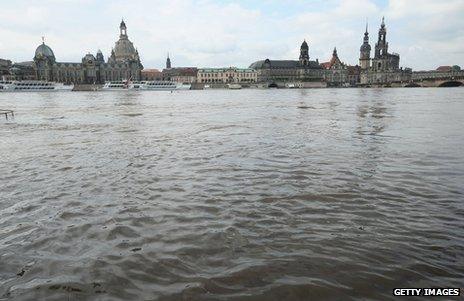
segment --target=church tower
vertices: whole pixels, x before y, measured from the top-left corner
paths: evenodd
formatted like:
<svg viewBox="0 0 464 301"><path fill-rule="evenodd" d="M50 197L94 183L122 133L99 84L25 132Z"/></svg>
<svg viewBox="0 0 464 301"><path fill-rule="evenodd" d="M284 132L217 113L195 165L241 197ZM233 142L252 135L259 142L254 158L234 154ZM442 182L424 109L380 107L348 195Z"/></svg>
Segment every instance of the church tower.
<svg viewBox="0 0 464 301"><path fill-rule="evenodd" d="M99 63L103 63L105 62L103 54L101 50L98 50L97 52L96 59Z"/></svg>
<svg viewBox="0 0 464 301"><path fill-rule="evenodd" d="M127 38L127 28L125 23L123 19L120 24L120 39L122 39Z"/></svg>
<svg viewBox="0 0 464 301"><path fill-rule="evenodd" d="M397 54L388 52L389 45L386 39L387 32L384 18L382 18L382 22L379 31L378 36L378 40L375 46L375 54L372 60L372 69L379 72L388 71L386 70L393 71L399 69L400 56Z"/></svg>
<svg viewBox="0 0 464 301"><path fill-rule="evenodd" d="M166 64L166 69L171 69L171 61L169 56L169 52L167 55Z"/></svg>
<svg viewBox="0 0 464 301"><path fill-rule="evenodd" d="M299 61L301 66L308 66L309 64L309 47L305 39L300 48L300 54Z"/></svg>
<svg viewBox="0 0 464 301"><path fill-rule="evenodd" d="M366 23L366 30L364 34L364 41L360 49L360 57L359 61L361 69L365 70L369 68L370 66L370 59L371 47L369 43L368 25Z"/></svg>
<svg viewBox="0 0 464 301"><path fill-rule="evenodd" d="M388 53L388 44L386 41L386 32L385 21L382 17L382 21L378 36L378 42L376 43L375 50L375 57L378 58L386 56Z"/></svg>

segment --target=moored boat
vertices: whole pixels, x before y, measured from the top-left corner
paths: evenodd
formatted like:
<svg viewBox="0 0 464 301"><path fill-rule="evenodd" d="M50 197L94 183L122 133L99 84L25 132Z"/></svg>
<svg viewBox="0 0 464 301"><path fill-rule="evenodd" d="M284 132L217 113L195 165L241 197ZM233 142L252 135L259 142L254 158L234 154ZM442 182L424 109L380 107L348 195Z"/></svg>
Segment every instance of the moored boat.
<svg viewBox="0 0 464 301"><path fill-rule="evenodd" d="M138 89L138 82L132 82L125 80L121 81L114 81L106 82L102 88L102 90L110 91L114 91L127 90L132 87L131 86L131 85L135 85Z"/></svg>
<svg viewBox="0 0 464 301"><path fill-rule="evenodd" d="M296 84L291 82L292 83L287 83L286 82L285 87L291 89L299 88L300 87Z"/></svg>
<svg viewBox="0 0 464 301"><path fill-rule="evenodd" d="M105 90L115 91L122 90L132 90L149 91L147 90L156 91L162 91L185 90L189 90L192 86L189 84L185 84L168 81L131 81L123 80L125 81L106 82L102 89Z"/></svg>
<svg viewBox="0 0 464 301"><path fill-rule="evenodd" d="M72 91L74 85L65 85L61 83L42 81L27 80L23 81L11 80L0 80L0 92L42 92L65 91Z"/></svg>
<svg viewBox="0 0 464 301"><path fill-rule="evenodd" d="M167 81L147 81L141 86L141 90L161 91L171 91L180 89L180 84L176 84L175 82Z"/></svg>
<svg viewBox="0 0 464 301"><path fill-rule="evenodd" d="M242 86L239 84L228 84L228 88L231 89L242 89Z"/></svg>

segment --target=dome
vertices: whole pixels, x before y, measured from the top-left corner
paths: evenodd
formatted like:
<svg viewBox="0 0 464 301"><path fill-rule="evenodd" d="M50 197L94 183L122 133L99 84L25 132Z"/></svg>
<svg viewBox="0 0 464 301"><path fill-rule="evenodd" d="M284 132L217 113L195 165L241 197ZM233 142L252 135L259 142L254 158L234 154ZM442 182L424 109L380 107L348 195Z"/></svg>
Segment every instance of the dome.
<svg viewBox="0 0 464 301"><path fill-rule="evenodd" d="M35 57L44 57L49 58L54 60L55 58L54 54L51 48L45 44L43 43L39 46L38 46L35 52Z"/></svg>
<svg viewBox="0 0 464 301"><path fill-rule="evenodd" d="M301 46L301 49L309 49L309 47L306 41L304 39L304 41Z"/></svg>
<svg viewBox="0 0 464 301"><path fill-rule="evenodd" d="M96 59L94 55L90 53L88 53L88 55L87 53L83 59L85 61L95 61Z"/></svg>
<svg viewBox="0 0 464 301"><path fill-rule="evenodd" d="M136 51L134 47L132 42L127 39L121 39L116 42L114 50L114 53L117 61L120 61L134 58L136 54Z"/></svg>

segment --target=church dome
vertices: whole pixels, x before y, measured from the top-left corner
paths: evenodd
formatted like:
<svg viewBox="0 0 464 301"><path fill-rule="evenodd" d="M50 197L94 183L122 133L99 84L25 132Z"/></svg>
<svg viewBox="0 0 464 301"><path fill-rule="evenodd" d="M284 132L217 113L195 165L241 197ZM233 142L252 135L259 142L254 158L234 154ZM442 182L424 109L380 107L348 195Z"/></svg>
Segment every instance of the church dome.
<svg viewBox="0 0 464 301"><path fill-rule="evenodd" d="M96 59L94 55L90 53L86 54L82 60L83 63L93 63Z"/></svg>
<svg viewBox="0 0 464 301"><path fill-rule="evenodd" d="M86 54L84 58L87 60L95 60L95 56L93 54L89 53L87 54Z"/></svg>
<svg viewBox="0 0 464 301"><path fill-rule="evenodd" d="M42 57L49 58L53 60L55 60L55 57L53 52L51 48L45 44L43 42L42 44L38 46L35 52L35 57L37 58Z"/></svg>
<svg viewBox="0 0 464 301"><path fill-rule="evenodd" d="M114 52L115 56L118 61L128 59L132 59L136 56L136 51L134 47L132 42L127 39L121 39L116 42L114 49Z"/></svg>

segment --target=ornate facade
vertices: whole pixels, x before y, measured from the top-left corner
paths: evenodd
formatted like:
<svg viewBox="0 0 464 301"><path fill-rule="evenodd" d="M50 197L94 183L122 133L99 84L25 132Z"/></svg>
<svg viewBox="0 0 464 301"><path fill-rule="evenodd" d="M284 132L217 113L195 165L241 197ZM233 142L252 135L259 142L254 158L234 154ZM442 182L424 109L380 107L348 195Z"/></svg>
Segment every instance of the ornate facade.
<svg viewBox="0 0 464 301"><path fill-rule="evenodd" d="M360 50L360 57L359 61L361 68L361 74L360 78L361 84L368 85L384 85L409 81L411 77L411 71L400 69L399 65L400 61L400 55L395 53L389 53L388 49L389 45L386 38L387 32L384 19L383 17L378 34L378 39L375 48L374 57L371 59L370 55L371 49L369 42L369 33L366 25L366 31L364 34L364 40Z"/></svg>
<svg viewBox="0 0 464 301"><path fill-rule="evenodd" d="M107 81L118 81L126 79L141 80L141 70L143 69L138 52L128 38L126 25L123 20L120 25L120 35L119 39L116 43L107 62L105 63L104 57L100 49L95 56L89 53L85 55L80 63L75 63L57 62L54 53L50 47L43 43L37 47L34 58L34 68L36 72L36 76L38 80L54 81L66 83L83 84L101 84Z"/></svg>
<svg viewBox="0 0 464 301"><path fill-rule="evenodd" d="M349 76L349 71L348 66L341 61L338 56L337 48L334 48L331 60L320 64L324 71L323 74L323 78L328 85L328 86L332 86L336 87L341 86L345 86L350 83Z"/></svg>
<svg viewBox="0 0 464 301"><path fill-rule="evenodd" d="M323 72L322 68L317 60L313 61L310 60L309 51L309 47L306 41L301 44L299 60L274 60L266 59L252 63L249 68L257 70L258 75L257 82L265 82L271 84L276 84L276 82L314 82L321 81Z"/></svg>
<svg viewBox="0 0 464 301"><path fill-rule="evenodd" d="M198 69L198 77L197 81L200 83L216 83L221 84L236 83L249 84L257 82L257 72L253 69L248 68L244 69L233 67L227 68L206 68Z"/></svg>

